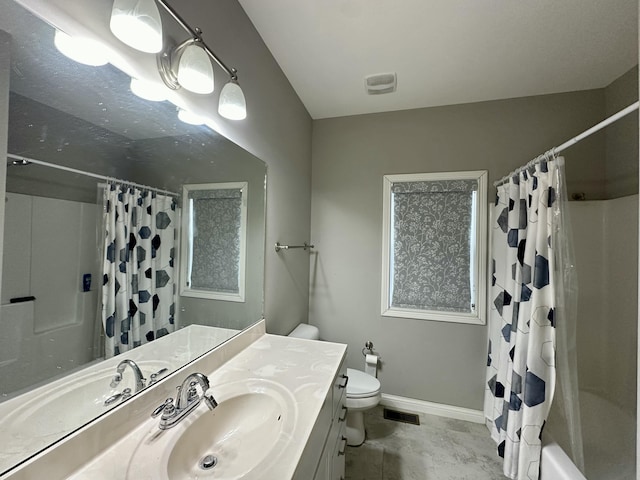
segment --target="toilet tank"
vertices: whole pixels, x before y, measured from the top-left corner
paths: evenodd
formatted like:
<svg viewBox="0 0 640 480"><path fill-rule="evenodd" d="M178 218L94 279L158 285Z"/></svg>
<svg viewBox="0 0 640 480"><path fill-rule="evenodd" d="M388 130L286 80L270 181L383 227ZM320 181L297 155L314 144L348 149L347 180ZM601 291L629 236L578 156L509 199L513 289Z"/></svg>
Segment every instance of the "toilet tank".
<svg viewBox="0 0 640 480"><path fill-rule="evenodd" d="M318 340L320 339L318 327L307 324L300 323L288 336L296 338L308 339L313 340Z"/></svg>

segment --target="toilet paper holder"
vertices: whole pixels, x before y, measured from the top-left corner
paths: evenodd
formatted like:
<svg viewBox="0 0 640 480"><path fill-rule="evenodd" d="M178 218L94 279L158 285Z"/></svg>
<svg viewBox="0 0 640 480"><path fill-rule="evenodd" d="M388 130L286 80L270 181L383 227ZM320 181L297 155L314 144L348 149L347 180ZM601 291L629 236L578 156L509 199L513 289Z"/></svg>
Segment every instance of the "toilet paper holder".
<svg viewBox="0 0 640 480"><path fill-rule="evenodd" d="M365 345L362 351L363 356L370 355L374 354L373 345L374 344L370 341L365 342Z"/></svg>

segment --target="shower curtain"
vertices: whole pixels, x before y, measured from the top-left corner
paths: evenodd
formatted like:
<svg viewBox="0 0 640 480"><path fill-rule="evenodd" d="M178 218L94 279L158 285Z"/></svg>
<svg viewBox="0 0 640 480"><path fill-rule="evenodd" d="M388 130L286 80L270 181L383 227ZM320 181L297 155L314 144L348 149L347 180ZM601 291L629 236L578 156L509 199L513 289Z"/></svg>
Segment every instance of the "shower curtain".
<svg viewBox="0 0 640 480"><path fill-rule="evenodd" d="M122 353L174 331L175 298L174 271L176 212L176 201L171 197L111 182L104 190L103 203L103 232L104 236L103 255L102 318L105 337L105 356L109 357Z"/></svg>
<svg viewBox="0 0 640 480"><path fill-rule="evenodd" d="M489 347L484 410L491 435L498 445L498 454L504 458L504 474L511 479L539 479L541 435L553 399L556 379L556 328L559 280L557 250L561 250L557 244L563 237L558 235L562 214L559 198L564 196L564 190L560 187L562 176L562 159L547 154L511 176L508 181L498 187L492 226L492 273L490 298L493 304L489 313Z"/></svg>

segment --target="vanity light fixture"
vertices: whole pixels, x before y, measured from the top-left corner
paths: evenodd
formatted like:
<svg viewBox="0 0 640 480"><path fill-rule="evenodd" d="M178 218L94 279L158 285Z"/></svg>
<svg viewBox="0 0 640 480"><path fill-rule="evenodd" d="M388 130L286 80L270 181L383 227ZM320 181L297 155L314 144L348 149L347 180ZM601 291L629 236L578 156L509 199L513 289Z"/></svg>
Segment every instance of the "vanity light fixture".
<svg viewBox="0 0 640 480"><path fill-rule="evenodd" d="M71 36L60 30L56 30L54 37L54 44L59 51L70 59L82 64L92 66L101 66L108 63L107 56L103 46L99 42L85 38L79 39Z"/></svg>
<svg viewBox="0 0 640 480"><path fill-rule="evenodd" d="M154 0L114 0L110 22L110 29L115 36L124 43L137 50L148 53L157 53L162 50L163 44L162 24L159 10Z"/></svg>
<svg viewBox="0 0 640 480"><path fill-rule="evenodd" d="M235 76L235 70L231 69L233 74L230 81L226 84L224 86L220 94L218 111L220 115L228 119L235 120L242 120L246 118L246 101L242 90L237 82L237 76Z"/></svg>
<svg viewBox="0 0 640 480"><path fill-rule="evenodd" d="M176 47L166 50L158 56L158 68L162 79L169 88L176 90L182 87L192 92L200 94L211 94L214 90L214 73L212 64L201 37L201 31L196 27L195 37L187 40Z"/></svg>
<svg viewBox="0 0 640 480"><path fill-rule="evenodd" d="M153 101L163 101L167 99L164 86L159 84L134 78L131 79L130 87L131 91L137 96L146 100Z"/></svg>
<svg viewBox="0 0 640 480"><path fill-rule="evenodd" d="M196 126L205 124L205 119L187 110L178 107L178 117L182 122Z"/></svg>
<svg viewBox="0 0 640 480"><path fill-rule="evenodd" d="M157 53L157 64L161 78L168 87L174 90L181 88L200 94L211 94L214 90L214 73L212 61L229 75L229 81L222 90L219 99L218 113L227 119L238 120L246 118L246 100L238 82L237 70L226 66L202 40L202 31L198 28L192 29L165 0L114 0L110 25L113 33L126 44L143 52ZM166 11L188 34L189 38L176 46L163 44L162 25L157 5L161 5ZM141 41L148 36L149 44Z"/></svg>
<svg viewBox="0 0 640 480"><path fill-rule="evenodd" d="M177 76L179 84L188 90L195 93L206 94L212 93L214 89L214 77L213 66L210 61L207 53L201 45L203 41L195 39L194 41L186 45L180 57Z"/></svg>

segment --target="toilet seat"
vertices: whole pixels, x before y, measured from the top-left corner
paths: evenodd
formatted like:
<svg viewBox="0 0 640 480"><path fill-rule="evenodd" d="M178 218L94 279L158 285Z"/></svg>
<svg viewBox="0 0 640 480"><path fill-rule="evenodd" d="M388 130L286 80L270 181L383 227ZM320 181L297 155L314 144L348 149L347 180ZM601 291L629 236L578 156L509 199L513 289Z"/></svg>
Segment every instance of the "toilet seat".
<svg viewBox="0 0 640 480"><path fill-rule="evenodd" d="M378 379L357 369L353 369L347 368L347 376L349 377L346 394L348 399L354 399L376 397L380 394L380 383Z"/></svg>

